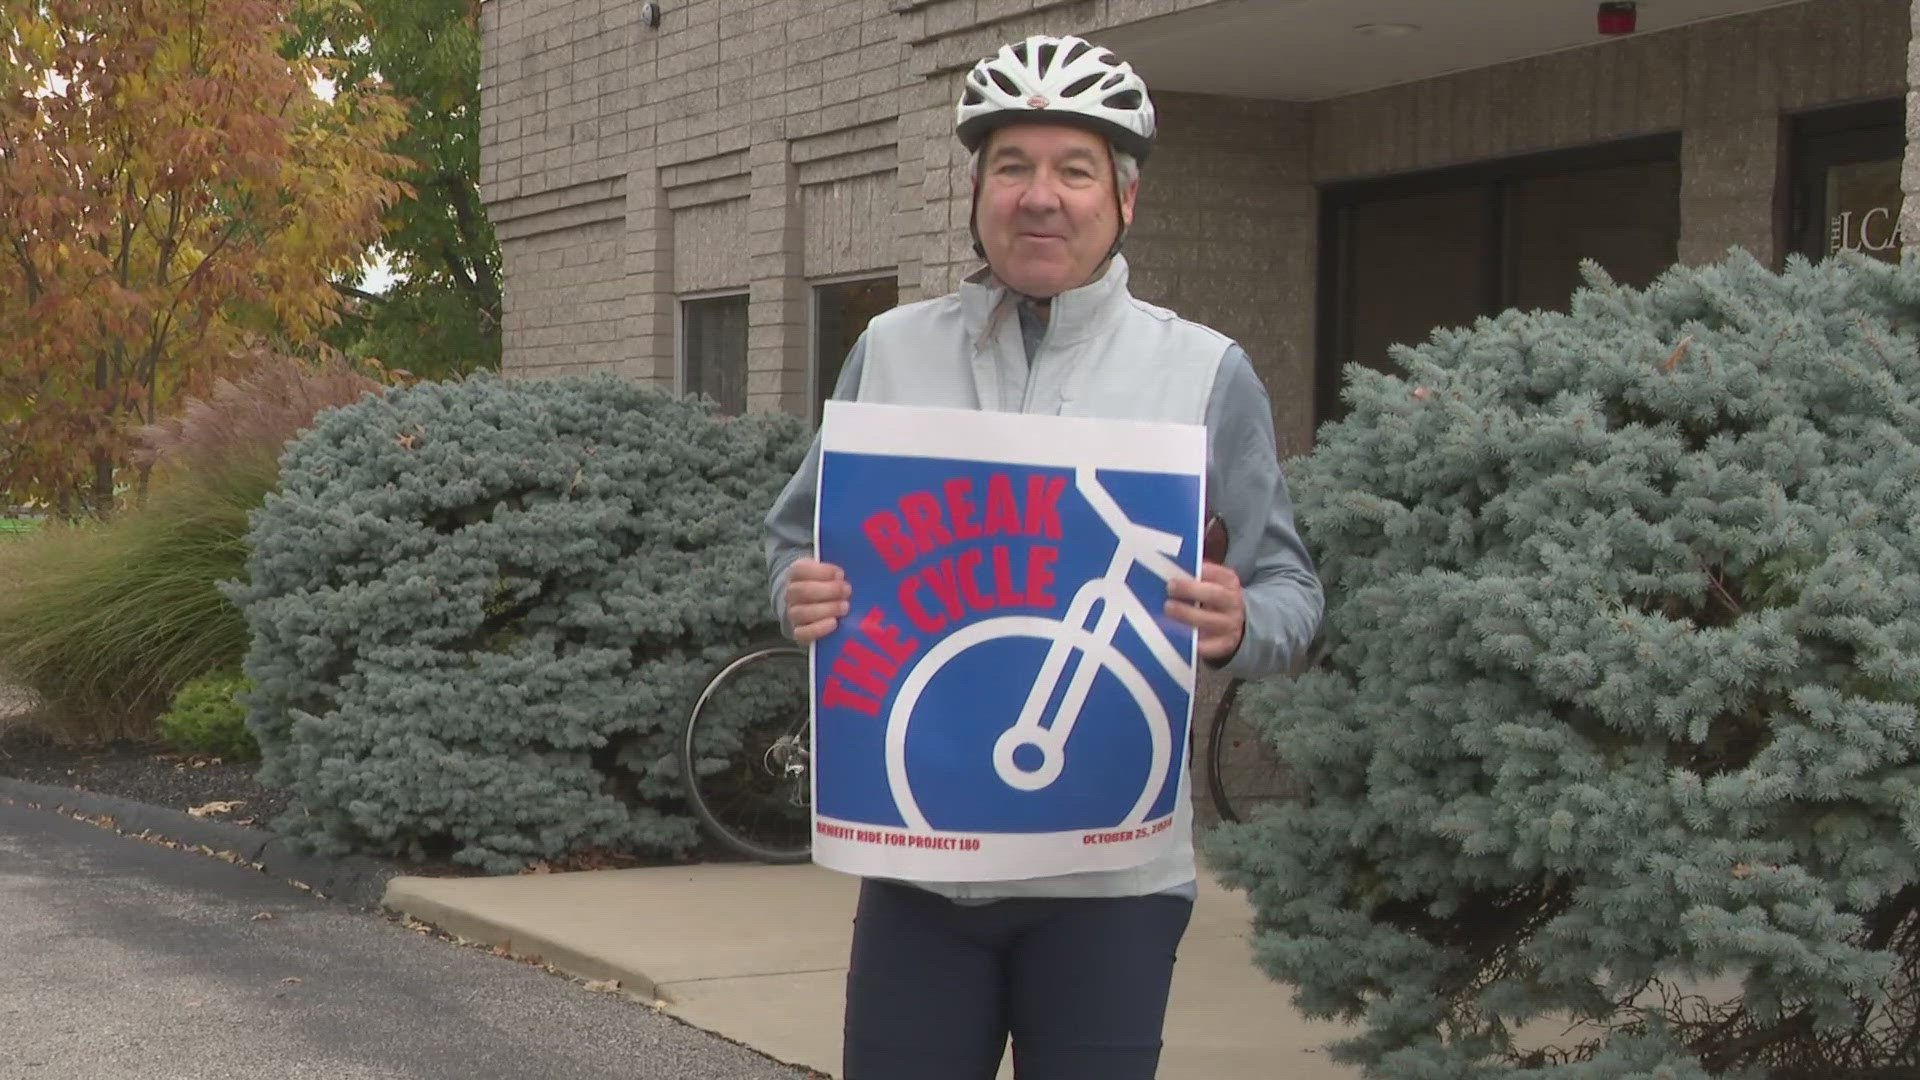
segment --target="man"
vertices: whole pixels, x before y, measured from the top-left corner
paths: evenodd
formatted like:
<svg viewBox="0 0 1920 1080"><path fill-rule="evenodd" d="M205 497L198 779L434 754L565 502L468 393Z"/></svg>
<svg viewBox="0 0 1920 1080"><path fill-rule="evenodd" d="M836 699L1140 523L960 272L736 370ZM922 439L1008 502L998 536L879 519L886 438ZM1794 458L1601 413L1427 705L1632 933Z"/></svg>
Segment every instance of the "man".
<svg viewBox="0 0 1920 1080"><path fill-rule="evenodd" d="M1167 614L1196 630L1199 656L1235 676L1256 677L1282 671L1309 649L1321 612L1321 589L1294 526L1274 443L1268 399L1243 350L1224 336L1132 298L1119 249L1134 214L1140 166L1152 149L1156 121L1143 80L1110 52L1075 37L1035 37L1003 47L971 70L957 112L956 135L972 154L973 235L988 266L951 295L898 308L875 318L847 358L835 397L887 403L1204 424L1208 430L1208 510L1225 522L1230 540L1223 563L1205 562L1200 577L1170 582ZM1155 1073L1175 949L1189 919L1196 886L1190 802L1184 776L1171 853L1130 870L981 883L863 882L849 972L844 1073L848 1080L988 1080L1010 1035L1020 1080L1151 1078ZM804 645L830 634L850 609L854 586L838 568L810 558L819 450L818 442L767 518L774 602L788 631Z"/></svg>

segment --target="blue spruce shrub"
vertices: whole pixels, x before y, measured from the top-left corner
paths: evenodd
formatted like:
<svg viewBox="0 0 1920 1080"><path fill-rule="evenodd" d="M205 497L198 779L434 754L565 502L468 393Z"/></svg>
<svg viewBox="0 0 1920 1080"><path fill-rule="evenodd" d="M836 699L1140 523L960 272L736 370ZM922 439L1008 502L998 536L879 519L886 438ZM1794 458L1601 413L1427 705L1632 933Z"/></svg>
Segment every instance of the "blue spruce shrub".
<svg viewBox="0 0 1920 1080"><path fill-rule="evenodd" d="M1306 784L1303 799L1210 838L1216 865L1254 901L1256 959L1309 1013L1362 1024L1335 1052L1376 1078L1680 1079L1703 1076L1840 1079L1920 1076L1920 306L1920 266L1796 261L1777 276L1738 252L1718 266L1672 270L1642 293L1615 285L1593 267L1569 314L1510 311L1395 354L1400 374L1350 369L1350 410L1291 471L1300 517L1328 587L1329 663L1255 695L1268 733Z"/></svg>
<svg viewBox="0 0 1920 1080"><path fill-rule="evenodd" d="M723 420L704 402L678 399L608 377L566 381L507 381L481 375L462 382L419 385L328 413L283 456L279 491L252 518L247 583L228 586L252 633L245 670L255 685L248 722L263 752L262 780L292 790L298 808L278 825L319 852L359 851L419 859L446 858L497 873L587 850L679 852L695 842L693 821L681 814L673 746L686 707L711 664L751 639L771 633L758 522L806 448L800 421L775 414Z"/></svg>

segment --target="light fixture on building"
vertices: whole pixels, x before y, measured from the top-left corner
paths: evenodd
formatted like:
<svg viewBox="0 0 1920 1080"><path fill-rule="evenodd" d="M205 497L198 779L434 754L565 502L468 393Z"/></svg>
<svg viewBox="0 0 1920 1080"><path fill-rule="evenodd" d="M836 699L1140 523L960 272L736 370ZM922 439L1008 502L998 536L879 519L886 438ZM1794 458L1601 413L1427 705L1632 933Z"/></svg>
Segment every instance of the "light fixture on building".
<svg viewBox="0 0 1920 1080"><path fill-rule="evenodd" d="M1423 27L1416 24L1406 23L1369 23L1354 26L1353 31L1364 36L1389 37L1404 37L1419 33Z"/></svg>
<svg viewBox="0 0 1920 1080"><path fill-rule="evenodd" d="M641 23L651 30L659 27L661 19L661 12L659 4L650 1L641 5L640 12Z"/></svg>
<svg viewBox="0 0 1920 1080"><path fill-rule="evenodd" d="M1637 30L1637 3L1632 0L1608 0L1599 4L1597 17L1599 34L1609 36L1632 34Z"/></svg>

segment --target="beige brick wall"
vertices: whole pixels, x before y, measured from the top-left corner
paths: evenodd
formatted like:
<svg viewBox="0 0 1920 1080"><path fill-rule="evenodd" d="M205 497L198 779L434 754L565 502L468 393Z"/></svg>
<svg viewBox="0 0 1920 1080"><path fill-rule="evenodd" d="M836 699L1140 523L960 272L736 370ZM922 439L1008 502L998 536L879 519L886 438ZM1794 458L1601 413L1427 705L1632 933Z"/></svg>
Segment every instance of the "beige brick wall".
<svg viewBox="0 0 1920 1080"><path fill-rule="evenodd" d="M896 172L890 159L884 169L802 184L803 264L808 277L840 276L872 271L892 271L897 255L894 228L900 197Z"/></svg>
<svg viewBox="0 0 1920 1080"><path fill-rule="evenodd" d="M1129 250L1135 294L1230 335L1245 348L1270 391L1282 453L1304 452L1310 442L1313 398L1313 304L1317 201L1308 173L1311 142L1308 106L1182 94L1163 94L1155 98L1164 133L1145 169Z"/></svg>
<svg viewBox="0 0 1920 1080"><path fill-rule="evenodd" d="M533 270L528 281L516 285L515 308L505 327L529 361L518 374L559 374L618 368L623 290L615 270L620 232L618 221L603 221L573 228L530 235L517 240L523 261Z"/></svg>
<svg viewBox="0 0 1920 1080"><path fill-rule="evenodd" d="M1906 97L1907 150L1903 170L1903 192L1905 197L1901 217L1901 227L1904 237L1920 237L1920 0L1914 0L1911 18L1911 35L1908 52L1908 90Z"/></svg>
<svg viewBox="0 0 1920 1080"><path fill-rule="evenodd" d="M623 194L618 178L568 186L493 204L494 219L503 250L515 251L517 271L503 278L503 343L516 359L508 367L515 375L544 376L604 370L627 371L622 344L626 294L621 258Z"/></svg>
<svg viewBox="0 0 1920 1080"><path fill-rule="evenodd" d="M519 374L608 368L671 385L677 294L738 286L750 291L750 404L799 411L807 405L807 299L811 279L897 269L903 300L942 293L976 265L967 233L968 191L949 123L962 70L1001 42L1039 31L1089 34L1231 0L676 0L656 31L639 27L638 0L492 0L484 6L483 189L504 241L508 369ZM1293 452L1310 442L1317 252L1317 185L1664 132L1682 133L1682 259L1712 259L1735 243L1772 258L1782 250L1773 207L1783 188L1783 113L1907 91L1907 41L1915 8L1908 0L1811 0L1806 3L1305 106L1162 93L1163 142L1148 170L1131 250L1139 293L1232 334L1247 347L1269 384L1282 443ZM559 309L590 324L573 333Z"/></svg>
<svg viewBox="0 0 1920 1080"><path fill-rule="evenodd" d="M669 4L657 30L641 26L639 0L492 0L484 6L482 191L501 234L505 276L506 367L513 374L561 374L608 368L661 385L674 385L677 353L675 308L680 294L738 288L749 292L750 407L800 409L806 405L807 277L892 268L898 260L897 216L903 203L895 158L905 50L889 0L682 0ZM549 309L588 283L620 294L610 333L586 349L556 341ZM591 269L553 266L553 250L588 241L602 254ZM819 210L809 228L806 206Z"/></svg>
<svg viewBox="0 0 1920 1080"><path fill-rule="evenodd" d="M674 209L670 226L675 240L673 247L673 293L680 294L734 290L746 291L753 276L747 252L733 239L746 233L749 201L743 193L740 197L682 206Z"/></svg>

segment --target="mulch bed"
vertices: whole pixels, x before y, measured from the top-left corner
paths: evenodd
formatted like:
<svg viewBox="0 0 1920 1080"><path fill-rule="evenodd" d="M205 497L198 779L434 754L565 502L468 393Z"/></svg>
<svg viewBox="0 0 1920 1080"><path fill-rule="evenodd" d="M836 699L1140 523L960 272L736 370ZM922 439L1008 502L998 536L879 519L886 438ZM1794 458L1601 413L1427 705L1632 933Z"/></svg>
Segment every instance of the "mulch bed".
<svg viewBox="0 0 1920 1080"><path fill-rule="evenodd" d="M180 753L164 745L133 742L81 745L56 741L24 727L0 725L0 776L41 784L70 787L180 811L199 809L207 819L265 828L292 803L290 793L262 785L255 777L256 763L231 762ZM232 804L229 810L210 805Z"/></svg>
<svg viewBox="0 0 1920 1080"><path fill-rule="evenodd" d="M78 744L56 740L18 723L9 724L5 709L0 709L0 776L45 785L69 787L179 811L200 811L198 817L266 830L294 802L291 793L261 784L255 777L258 762L235 762L184 754L164 744L123 741L100 744ZM708 839L685 859L616 851L587 851L566 858L536 863L523 873L676 865L691 861L732 861L738 858ZM476 868L440 860L407 863L407 873L430 876L478 876Z"/></svg>

